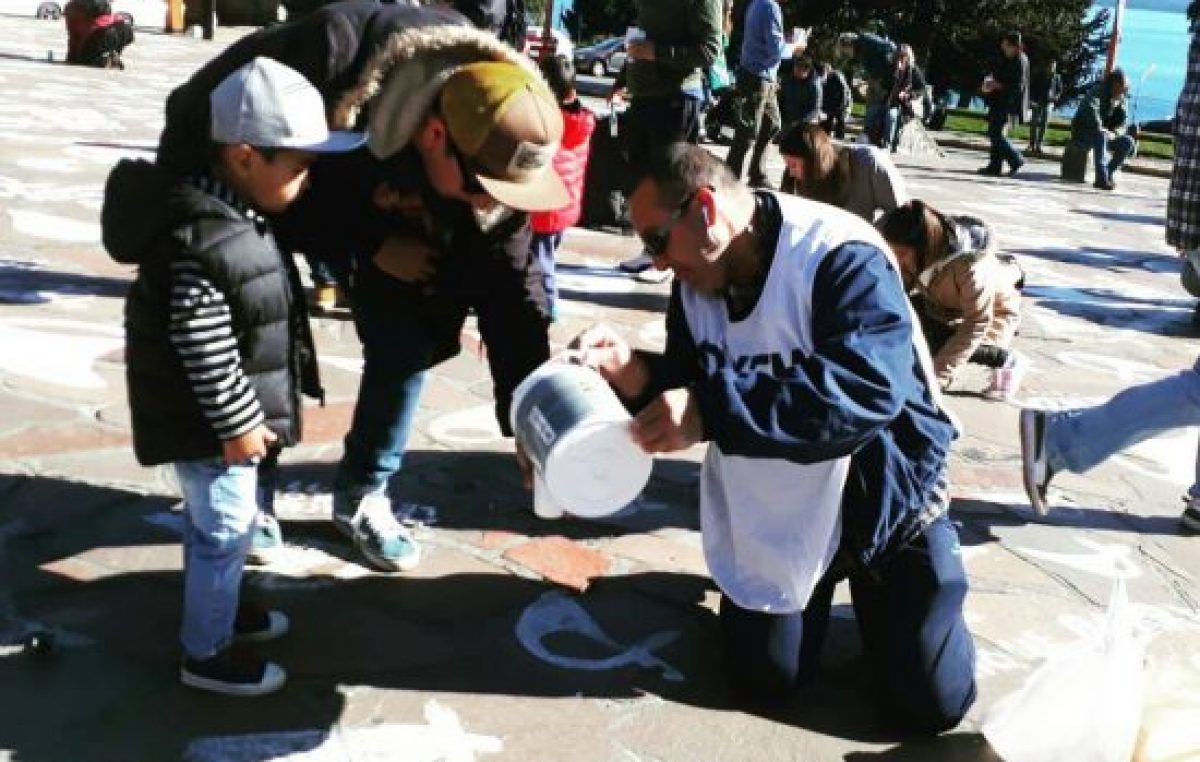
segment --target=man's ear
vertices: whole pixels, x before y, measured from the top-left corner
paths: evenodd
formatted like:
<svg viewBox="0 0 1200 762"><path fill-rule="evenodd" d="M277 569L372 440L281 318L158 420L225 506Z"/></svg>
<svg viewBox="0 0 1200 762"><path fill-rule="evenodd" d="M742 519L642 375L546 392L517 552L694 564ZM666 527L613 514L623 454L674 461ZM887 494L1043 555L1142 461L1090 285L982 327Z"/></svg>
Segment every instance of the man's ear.
<svg viewBox="0 0 1200 762"><path fill-rule="evenodd" d="M447 128L443 119L436 114L430 113L424 119L415 136L416 141L420 149L431 153L436 150L444 149L448 136Z"/></svg>
<svg viewBox="0 0 1200 762"><path fill-rule="evenodd" d="M705 228L711 227L714 223L716 219L716 197L711 188L705 187L698 190L696 194L696 202L700 208L701 215Z"/></svg>
<svg viewBox="0 0 1200 762"><path fill-rule="evenodd" d="M244 143L224 145L220 148L221 163L225 170L236 178L242 178L249 174L255 153L252 147Z"/></svg>

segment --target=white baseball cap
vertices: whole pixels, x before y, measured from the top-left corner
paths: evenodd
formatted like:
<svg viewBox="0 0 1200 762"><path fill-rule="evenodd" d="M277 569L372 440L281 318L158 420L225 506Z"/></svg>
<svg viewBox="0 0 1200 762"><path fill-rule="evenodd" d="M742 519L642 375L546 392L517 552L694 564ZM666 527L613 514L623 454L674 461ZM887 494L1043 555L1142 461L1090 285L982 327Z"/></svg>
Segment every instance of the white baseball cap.
<svg viewBox="0 0 1200 762"><path fill-rule="evenodd" d="M327 127L324 102L319 92L306 78L292 68L267 57L257 57L231 74L214 89L210 97L211 121L211 139L217 143L236 144L243 143L262 148L287 148L318 152L342 152L356 149L365 142L366 135L356 132L330 131Z"/></svg>

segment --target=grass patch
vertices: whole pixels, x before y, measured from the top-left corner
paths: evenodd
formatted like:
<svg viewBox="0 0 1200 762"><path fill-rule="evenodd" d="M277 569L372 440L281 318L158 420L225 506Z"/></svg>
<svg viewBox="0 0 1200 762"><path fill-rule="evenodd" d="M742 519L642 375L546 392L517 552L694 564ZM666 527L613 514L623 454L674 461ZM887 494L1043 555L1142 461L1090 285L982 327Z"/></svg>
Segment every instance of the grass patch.
<svg viewBox="0 0 1200 762"><path fill-rule="evenodd" d="M964 109L951 108L949 112L946 124L942 131L969 135L986 136L987 130L986 116L983 112ZM1138 140L1138 156L1169 160L1173 159L1173 140L1170 136L1148 133L1143 133ZM1051 119L1044 142L1048 146L1062 147L1070 140L1070 124L1068 120ZM1019 147L1028 141L1029 125L1019 125L1008 134ZM863 104L854 104L854 114L861 118L864 111Z"/></svg>

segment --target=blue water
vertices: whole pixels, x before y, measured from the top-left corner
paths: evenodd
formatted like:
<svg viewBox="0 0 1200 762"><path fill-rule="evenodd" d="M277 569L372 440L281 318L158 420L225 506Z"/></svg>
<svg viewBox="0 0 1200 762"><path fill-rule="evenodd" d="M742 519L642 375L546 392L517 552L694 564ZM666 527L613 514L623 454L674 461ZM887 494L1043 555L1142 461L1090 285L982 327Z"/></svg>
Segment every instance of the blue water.
<svg viewBox="0 0 1200 762"><path fill-rule="evenodd" d="M1117 63L1130 75L1131 89L1130 101L1134 119L1141 121L1171 118L1186 75L1188 46L1190 41L1187 19L1184 13L1128 8L1124 11L1122 40L1118 49Z"/></svg>

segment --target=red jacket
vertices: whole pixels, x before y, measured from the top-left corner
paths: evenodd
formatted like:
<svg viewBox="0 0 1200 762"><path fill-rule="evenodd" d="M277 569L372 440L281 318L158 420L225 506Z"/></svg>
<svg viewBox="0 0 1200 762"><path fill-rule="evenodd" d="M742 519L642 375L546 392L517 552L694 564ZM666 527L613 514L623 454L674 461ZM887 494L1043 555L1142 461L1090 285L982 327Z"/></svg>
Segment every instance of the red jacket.
<svg viewBox="0 0 1200 762"><path fill-rule="evenodd" d="M559 233L577 223L581 216L581 204L590 146L590 139L595 127L595 116L576 100L574 108L563 108L564 131L560 147L553 161L553 167L565 184L570 197L569 203L561 209L547 212L535 212L530 214L531 229L536 233Z"/></svg>

